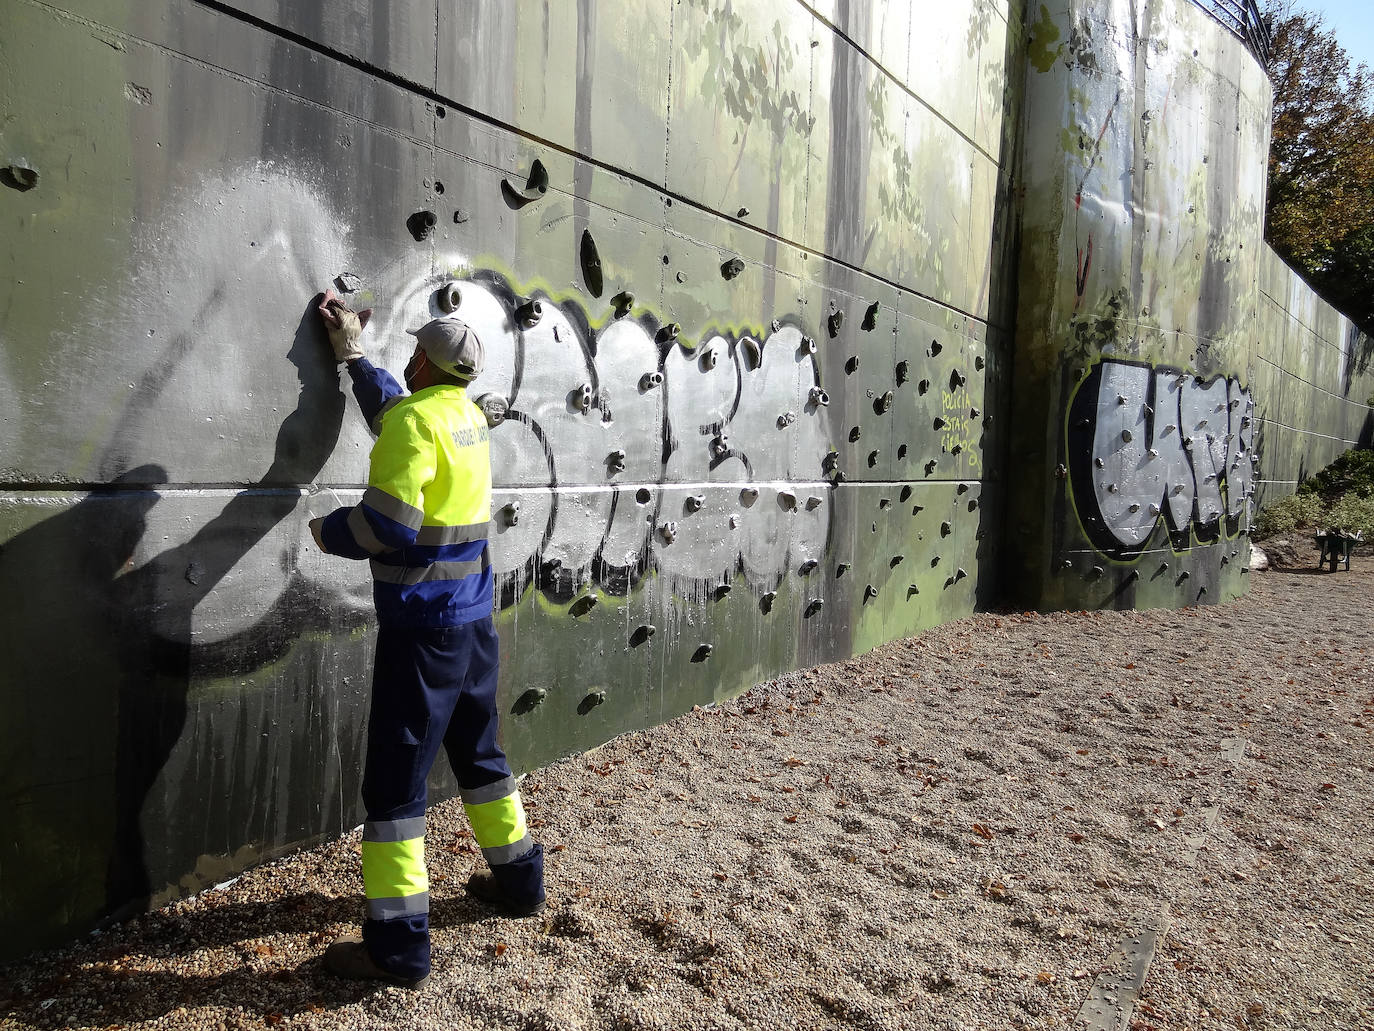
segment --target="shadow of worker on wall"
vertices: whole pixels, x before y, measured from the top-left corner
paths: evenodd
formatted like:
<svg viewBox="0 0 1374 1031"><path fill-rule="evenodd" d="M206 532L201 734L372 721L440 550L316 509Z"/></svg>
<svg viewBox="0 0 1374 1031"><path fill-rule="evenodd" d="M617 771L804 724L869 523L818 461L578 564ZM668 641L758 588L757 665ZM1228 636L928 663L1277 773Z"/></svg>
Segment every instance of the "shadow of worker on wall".
<svg viewBox="0 0 1374 1031"><path fill-rule="evenodd" d="M345 399L312 302L299 321L289 353L301 385L297 406L278 429L273 462L262 479L239 493L189 540L135 567L134 559L154 505L176 504L176 494L158 490L169 479L163 467L148 463L123 471L73 505L17 534L0 548L0 593L11 601L0 634L9 685L0 693L0 721L6 741L0 760L0 796L7 812L5 834L0 837L0 924L8 933L0 948L0 960L58 942L104 920L141 910L161 884L150 884L142 823L146 801L186 724L188 690L196 676L248 674L282 657L302 630L331 625L329 604L310 583L294 573L276 603L254 625L208 647L194 643L192 611L245 555L303 500L297 485L313 481L333 449L341 428ZM203 797L209 779L199 779L172 796L191 830L179 835L174 813L165 815L170 869L190 871L203 850L204 829L228 818L219 799ZM184 341L171 347L173 365L190 352ZM200 770L221 757L196 755Z"/></svg>

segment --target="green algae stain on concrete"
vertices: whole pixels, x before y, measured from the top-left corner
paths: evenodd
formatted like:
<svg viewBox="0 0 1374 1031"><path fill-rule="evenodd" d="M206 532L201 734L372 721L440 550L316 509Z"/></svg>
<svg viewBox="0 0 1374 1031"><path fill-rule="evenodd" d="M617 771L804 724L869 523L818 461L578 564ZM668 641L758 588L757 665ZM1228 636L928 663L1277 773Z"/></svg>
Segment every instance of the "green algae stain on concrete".
<svg viewBox="0 0 1374 1031"><path fill-rule="evenodd" d="M1060 37L1060 30L1054 22L1046 5L1042 4L1038 21L1032 25L1028 45L1028 60L1040 73L1048 73L1063 51L1065 45L1061 42L1055 45Z"/></svg>

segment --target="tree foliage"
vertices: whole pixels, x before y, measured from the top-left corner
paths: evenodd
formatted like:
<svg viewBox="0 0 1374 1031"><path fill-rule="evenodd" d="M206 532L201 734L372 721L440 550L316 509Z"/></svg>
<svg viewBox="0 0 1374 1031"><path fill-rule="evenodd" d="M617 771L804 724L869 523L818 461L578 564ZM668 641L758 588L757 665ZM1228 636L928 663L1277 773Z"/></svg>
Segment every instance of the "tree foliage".
<svg viewBox="0 0 1374 1031"><path fill-rule="evenodd" d="M1292 6L1291 0L1266 0L1265 15L1273 34L1273 47L1267 70L1274 87L1273 131L1269 162L1265 236L1280 256L1306 278L1319 293L1368 332L1374 329L1374 78L1365 64L1353 64L1335 36L1324 26L1320 16Z"/></svg>

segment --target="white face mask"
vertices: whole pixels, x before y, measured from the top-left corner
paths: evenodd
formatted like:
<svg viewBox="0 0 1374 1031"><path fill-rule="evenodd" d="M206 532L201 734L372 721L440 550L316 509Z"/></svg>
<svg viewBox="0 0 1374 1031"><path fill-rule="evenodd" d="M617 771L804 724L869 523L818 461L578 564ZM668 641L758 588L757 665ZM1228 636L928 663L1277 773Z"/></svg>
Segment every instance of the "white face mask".
<svg viewBox="0 0 1374 1031"><path fill-rule="evenodd" d="M407 389L413 392L414 388L413 383L414 378L424 366L428 359L426 354L422 351L413 356L403 372L403 377Z"/></svg>

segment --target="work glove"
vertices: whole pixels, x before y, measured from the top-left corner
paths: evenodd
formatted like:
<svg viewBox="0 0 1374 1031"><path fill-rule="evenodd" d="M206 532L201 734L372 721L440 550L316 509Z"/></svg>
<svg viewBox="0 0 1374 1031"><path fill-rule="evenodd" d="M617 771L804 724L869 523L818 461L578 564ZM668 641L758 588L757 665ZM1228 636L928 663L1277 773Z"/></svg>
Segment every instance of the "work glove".
<svg viewBox="0 0 1374 1031"><path fill-rule="evenodd" d="M336 361L343 362L364 357L359 341L363 329L372 315L371 308L354 313L331 289L327 289L318 308L326 328Z"/></svg>
<svg viewBox="0 0 1374 1031"><path fill-rule="evenodd" d="M328 550L322 538L322 529L324 521L324 517L318 517L309 521L309 527L313 538L317 546L322 553L329 554Z"/></svg>

